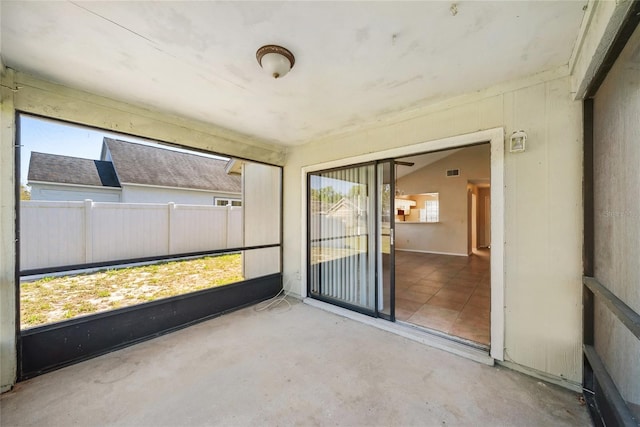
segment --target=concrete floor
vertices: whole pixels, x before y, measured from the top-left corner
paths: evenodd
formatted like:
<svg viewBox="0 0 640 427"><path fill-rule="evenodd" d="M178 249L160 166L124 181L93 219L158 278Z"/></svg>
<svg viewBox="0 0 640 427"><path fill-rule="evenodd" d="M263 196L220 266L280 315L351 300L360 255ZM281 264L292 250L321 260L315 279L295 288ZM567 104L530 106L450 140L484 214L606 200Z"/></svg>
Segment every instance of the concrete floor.
<svg viewBox="0 0 640 427"><path fill-rule="evenodd" d="M261 313L249 308L113 353L23 382L0 398L0 423L3 427L20 425L57 426L129 425L134 426L258 425L346 425L350 426L447 425L591 425L586 407L580 405L577 394L504 368L483 365L292 300L292 308L281 307Z"/></svg>

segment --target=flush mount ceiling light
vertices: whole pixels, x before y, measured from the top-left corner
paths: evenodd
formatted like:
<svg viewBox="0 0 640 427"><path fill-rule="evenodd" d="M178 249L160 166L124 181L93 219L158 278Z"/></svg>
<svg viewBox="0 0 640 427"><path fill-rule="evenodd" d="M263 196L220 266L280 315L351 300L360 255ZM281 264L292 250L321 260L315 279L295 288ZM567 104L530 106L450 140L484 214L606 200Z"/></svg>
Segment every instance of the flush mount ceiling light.
<svg viewBox="0 0 640 427"><path fill-rule="evenodd" d="M275 45L266 45L259 48L256 53L256 57L258 62L263 69L269 73L273 78L277 79L285 76L295 64L295 59L293 55L290 51L283 47Z"/></svg>

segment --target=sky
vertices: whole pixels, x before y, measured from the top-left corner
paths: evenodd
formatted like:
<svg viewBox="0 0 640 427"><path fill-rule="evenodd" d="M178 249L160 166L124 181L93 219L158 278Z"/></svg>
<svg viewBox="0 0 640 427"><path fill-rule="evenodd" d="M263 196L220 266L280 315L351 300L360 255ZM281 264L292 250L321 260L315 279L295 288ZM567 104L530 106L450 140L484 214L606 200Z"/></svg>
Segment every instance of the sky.
<svg viewBox="0 0 640 427"><path fill-rule="evenodd" d="M63 155L98 160L101 153L102 141L105 136L127 141L148 145L157 146L155 142L125 135L72 124L25 115L20 115L20 183L26 186L30 156L32 151L44 153ZM202 153L162 146L162 148L202 155ZM203 155L207 157L222 159L226 158L213 155Z"/></svg>

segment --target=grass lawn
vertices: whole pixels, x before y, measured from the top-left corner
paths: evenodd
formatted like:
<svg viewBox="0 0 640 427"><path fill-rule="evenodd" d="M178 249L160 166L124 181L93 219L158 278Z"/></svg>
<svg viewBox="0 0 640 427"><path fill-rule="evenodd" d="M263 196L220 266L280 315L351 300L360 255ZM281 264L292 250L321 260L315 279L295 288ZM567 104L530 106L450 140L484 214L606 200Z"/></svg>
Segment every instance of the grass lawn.
<svg viewBox="0 0 640 427"><path fill-rule="evenodd" d="M243 280L241 254L230 254L183 261L175 261L144 266L109 270L72 276L56 277L46 277L37 281L22 283L20 291L21 325L23 329L90 314L187 293L203 289L225 285Z"/></svg>

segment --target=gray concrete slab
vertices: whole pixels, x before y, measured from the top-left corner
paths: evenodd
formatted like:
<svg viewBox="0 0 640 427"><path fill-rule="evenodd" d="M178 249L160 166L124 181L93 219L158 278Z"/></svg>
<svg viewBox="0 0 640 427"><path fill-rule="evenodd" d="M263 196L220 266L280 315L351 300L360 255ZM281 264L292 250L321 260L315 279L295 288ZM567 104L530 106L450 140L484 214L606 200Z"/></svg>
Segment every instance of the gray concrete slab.
<svg viewBox="0 0 640 427"><path fill-rule="evenodd" d="M249 308L18 384L15 389L0 397L0 422L2 426L83 426L106 425L152 426L242 425L372 425L379 426L429 425L511 425L532 426L591 425L586 407L580 405L577 394L508 369L483 365L292 300L292 308L280 307L262 313Z"/></svg>

